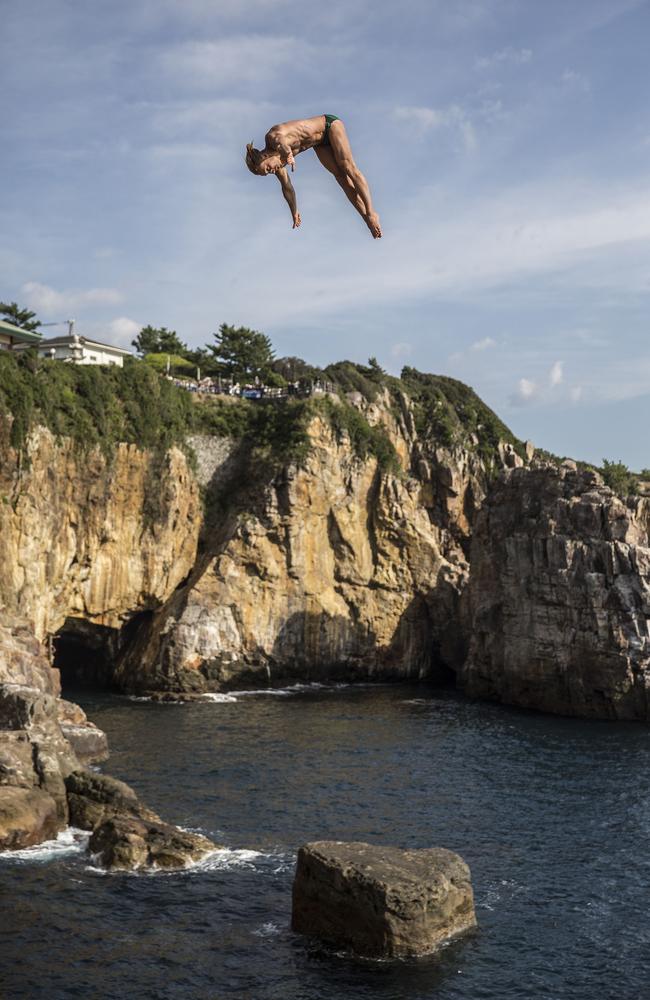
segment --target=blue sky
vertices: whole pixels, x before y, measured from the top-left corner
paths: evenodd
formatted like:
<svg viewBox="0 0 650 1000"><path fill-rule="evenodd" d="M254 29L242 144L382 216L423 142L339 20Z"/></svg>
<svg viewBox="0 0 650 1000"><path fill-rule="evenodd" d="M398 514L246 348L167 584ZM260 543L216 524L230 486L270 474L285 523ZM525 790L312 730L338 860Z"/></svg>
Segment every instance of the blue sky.
<svg viewBox="0 0 650 1000"><path fill-rule="evenodd" d="M398 5L379 0L94 0L3 0L0 46L0 91L3 95L2 208L4 239L0 248L0 296L35 308L43 322L76 317L78 331L125 345L147 323L174 328L190 345L204 344L222 321L251 326L270 334L278 354L298 354L319 365L346 357L363 362L372 354L393 373L406 364L468 381L518 434L552 450L593 461L618 457L635 468L650 467L650 338L650 108L647 71L649 0L406 0ZM344 118L358 164L369 180L386 236L374 242L336 184L310 152L299 158L294 179L304 226L295 232L275 177L255 178L243 166L243 147L278 121L327 112Z"/></svg>

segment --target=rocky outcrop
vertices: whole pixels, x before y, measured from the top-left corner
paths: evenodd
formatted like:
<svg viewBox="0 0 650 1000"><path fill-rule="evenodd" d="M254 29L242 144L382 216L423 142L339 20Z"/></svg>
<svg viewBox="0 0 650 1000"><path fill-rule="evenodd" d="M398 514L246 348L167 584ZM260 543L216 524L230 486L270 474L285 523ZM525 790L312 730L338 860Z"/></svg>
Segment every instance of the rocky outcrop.
<svg viewBox="0 0 650 1000"><path fill-rule="evenodd" d="M67 825L68 813L64 779L69 770L78 765L72 748L63 735L57 721L57 701L53 695L19 684L1 684L0 689L0 849L11 849L30 846L54 835Z"/></svg>
<svg viewBox="0 0 650 1000"><path fill-rule="evenodd" d="M476 922L469 868L458 855L445 849L403 850L360 843L316 842L300 848L293 888L292 929L299 933L318 938L337 948L344 948L365 957L388 958L423 955L475 927Z"/></svg>
<svg viewBox="0 0 650 1000"><path fill-rule="evenodd" d="M559 468L516 469L496 481L477 520L471 550L471 572L468 599L470 650L459 678L464 689L470 695L567 715L628 719L650 719L650 501L644 498L619 499L593 471L579 471L574 462Z"/></svg>
<svg viewBox="0 0 650 1000"><path fill-rule="evenodd" d="M28 621L38 640L54 634L70 619L118 630L137 613L160 606L189 573L194 563L202 513L198 486L183 453L173 448L162 459L133 445L119 444L110 458L97 449L85 451L72 439L56 438L44 428L37 428L30 436L24 454L5 446L0 458L0 607L7 614Z"/></svg>
<svg viewBox="0 0 650 1000"><path fill-rule="evenodd" d="M216 845L201 835L184 831L163 822L160 817L142 804L132 789L124 783L108 776L82 770L69 774L66 781L71 824L92 832L88 848L101 864L110 869L173 868L183 867L215 849Z"/></svg>
<svg viewBox="0 0 650 1000"><path fill-rule="evenodd" d="M63 735L72 747L78 760L84 763L97 763L106 759L109 754L107 738L105 733L88 720L82 709L76 704L60 698L57 703L57 717Z"/></svg>
<svg viewBox="0 0 650 1000"><path fill-rule="evenodd" d="M121 782L80 768L81 764L107 757L106 736L88 720L80 707L57 697L59 688L58 671L51 669L46 652L24 624L16 623L11 627L5 617L0 632L0 851L26 848L52 838L69 824L93 831L90 848L107 867L178 867L198 858L214 847L208 839L173 828L144 806L130 788ZM12 675L42 686L37 687L5 680Z"/></svg>
<svg viewBox="0 0 650 1000"><path fill-rule="evenodd" d="M459 626L458 601L469 572L466 552L471 524L483 495L484 470L478 459L467 452L426 451L417 439L407 401L399 420L386 405L375 404L367 412L368 419L383 423L402 463L402 474L382 473L375 459L358 460L347 436L337 435L327 421L317 416L310 425L311 451L303 467L287 466L264 479L264 467L252 465L228 493L228 511L205 538L205 548L187 584L155 615L117 671L117 679L126 689L206 691L247 685L340 676L348 680L435 677L460 664L464 654L464 637Z"/></svg>

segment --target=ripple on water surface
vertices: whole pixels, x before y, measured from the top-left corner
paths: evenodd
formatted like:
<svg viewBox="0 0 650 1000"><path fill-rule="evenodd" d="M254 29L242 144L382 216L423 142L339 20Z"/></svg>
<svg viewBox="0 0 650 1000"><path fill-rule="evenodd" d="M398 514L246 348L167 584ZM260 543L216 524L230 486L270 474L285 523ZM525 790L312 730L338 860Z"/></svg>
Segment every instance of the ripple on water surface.
<svg viewBox="0 0 650 1000"><path fill-rule="evenodd" d="M646 928L650 815L650 733L641 726L550 718L467 701L423 688L306 688L250 694L173 706L133 701L115 696L79 697L91 718L107 731L113 752L106 770L134 785L142 798L168 820L210 835L223 848L186 870L161 876L101 875L89 865L80 833L68 830L56 843L0 861L6 904L0 912L0 963L3 1000L26 997L245 998L252 1000L351 1000L355 998L443 1000L548 1000L635 1000L647 995L650 934ZM480 931L431 959L373 964L338 956L294 936L288 928L295 850L306 839L359 839L408 847L445 846L462 854L472 869Z"/></svg>

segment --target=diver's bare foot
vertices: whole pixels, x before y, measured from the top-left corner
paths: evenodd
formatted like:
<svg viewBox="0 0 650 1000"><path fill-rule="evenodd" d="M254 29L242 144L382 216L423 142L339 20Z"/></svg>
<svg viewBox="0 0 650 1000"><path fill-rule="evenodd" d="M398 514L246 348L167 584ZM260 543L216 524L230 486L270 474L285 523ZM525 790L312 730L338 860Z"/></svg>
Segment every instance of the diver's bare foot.
<svg viewBox="0 0 650 1000"><path fill-rule="evenodd" d="M378 215L373 213L367 217L366 223L371 233L375 239L382 237L382 233Z"/></svg>

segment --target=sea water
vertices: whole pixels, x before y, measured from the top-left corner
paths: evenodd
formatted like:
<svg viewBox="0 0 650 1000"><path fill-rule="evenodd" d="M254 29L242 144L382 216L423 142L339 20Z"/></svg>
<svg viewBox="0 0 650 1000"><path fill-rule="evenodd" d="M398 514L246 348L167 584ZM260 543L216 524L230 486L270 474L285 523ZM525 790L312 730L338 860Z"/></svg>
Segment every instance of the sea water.
<svg viewBox="0 0 650 1000"><path fill-rule="evenodd" d="M107 875L86 855L86 836L68 830L53 843L0 859L0 998L22 998L241 998L245 1000L456 1000L557 1000L643 1000L650 995L650 729L639 725L554 718L465 700L453 692L407 687L308 687L236 695L186 704L156 704L114 695L76 693L91 718L106 731L113 751L105 771L132 784L144 801L169 821L210 835L223 848L185 872ZM479 930L436 955L410 961L370 962L339 955L293 934L289 929L291 889L297 847L308 840L331 838L412 847L442 846L458 852L471 865Z"/></svg>

